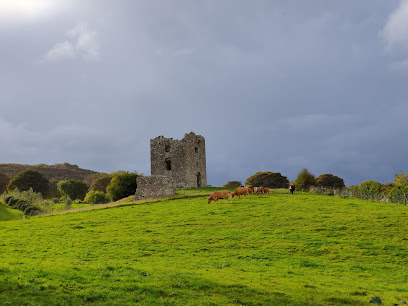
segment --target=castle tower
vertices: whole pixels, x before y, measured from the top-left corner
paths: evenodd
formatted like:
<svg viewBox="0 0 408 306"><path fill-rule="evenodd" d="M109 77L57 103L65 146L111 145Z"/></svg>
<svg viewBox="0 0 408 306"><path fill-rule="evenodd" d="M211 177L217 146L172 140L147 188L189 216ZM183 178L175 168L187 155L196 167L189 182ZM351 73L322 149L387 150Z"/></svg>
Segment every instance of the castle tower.
<svg viewBox="0 0 408 306"><path fill-rule="evenodd" d="M190 134L186 134L182 140L175 140L171 138L166 138L159 136L150 140L151 154L151 175L163 175L169 177L173 188L184 188L207 187L206 169L205 138L190 131Z"/></svg>

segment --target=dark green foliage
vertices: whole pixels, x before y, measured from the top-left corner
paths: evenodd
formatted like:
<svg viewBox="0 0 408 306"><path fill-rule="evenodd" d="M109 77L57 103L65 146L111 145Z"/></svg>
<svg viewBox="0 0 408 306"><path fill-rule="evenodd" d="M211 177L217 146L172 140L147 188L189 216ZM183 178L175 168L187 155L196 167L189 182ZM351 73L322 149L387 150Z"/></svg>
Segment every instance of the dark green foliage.
<svg viewBox="0 0 408 306"><path fill-rule="evenodd" d="M81 181L77 180L69 180L65 181L60 181L57 185L59 191L63 196L68 197L73 200L79 199L82 200L84 199L86 194L88 190L88 185L85 183Z"/></svg>
<svg viewBox="0 0 408 306"><path fill-rule="evenodd" d="M237 181L230 181L228 182L224 185L222 186L225 188L237 188L241 186L242 186L241 182Z"/></svg>
<svg viewBox="0 0 408 306"><path fill-rule="evenodd" d="M408 204L408 184L404 184L402 185L398 185L392 188L389 194L389 198L391 202L404 204Z"/></svg>
<svg viewBox="0 0 408 306"><path fill-rule="evenodd" d="M258 172L253 175L246 180L245 185L259 186L271 188L275 189L278 188L287 188L289 183L287 177L281 175L281 173L275 173L267 171L263 172Z"/></svg>
<svg viewBox="0 0 408 306"><path fill-rule="evenodd" d="M369 180L368 181L362 182L359 187L359 192L363 193L364 194L380 193L381 191L381 184L375 181Z"/></svg>
<svg viewBox="0 0 408 306"><path fill-rule="evenodd" d="M0 173L0 194L3 194L5 192L10 181L10 176L9 178L6 174Z"/></svg>
<svg viewBox="0 0 408 306"><path fill-rule="evenodd" d="M61 197L61 194L58 189L58 182L60 182L56 180L52 180L49 182L49 186L47 194L45 197L50 199L53 198L57 198Z"/></svg>
<svg viewBox="0 0 408 306"><path fill-rule="evenodd" d="M7 204L13 208L17 203L18 201L19 200L14 197L10 195L6 195L4 198L4 200Z"/></svg>
<svg viewBox="0 0 408 306"><path fill-rule="evenodd" d="M301 190L308 191L311 186L316 186L316 179L314 175L307 170L309 169L303 168L298 174L297 178L294 182L295 185L297 190Z"/></svg>
<svg viewBox="0 0 408 306"><path fill-rule="evenodd" d="M115 201L124 198L131 195L135 194L137 186L136 180L139 174L122 171L114 174L112 179L110 183L107 187L107 192L114 202Z"/></svg>
<svg viewBox="0 0 408 306"><path fill-rule="evenodd" d="M323 174L316 178L316 185L320 187L331 188L340 189L344 187L345 187L344 180L339 177L332 174Z"/></svg>
<svg viewBox="0 0 408 306"><path fill-rule="evenodd" d="M96 191L92 191L92 190L88 192L85 197L84 202L90 204L102 204L109 203L111 200L109 196L102 192Z"/></svg>
<svg viewBox="0 0 408 306"><path fill-rule="evenodd" d="M114 175L107 175L105 176L104 176L95 180L92 184L90 188L91 191L97 191L105 193L107 192L107 187L111 181L113 176Z"/></svg>
<svg viewBox="0 0 408 306"><path fill-rule="evenodd" d="M41 173L37 171L33 170L25 170L17 175L11 180L7 186L7 190L10 191L17 189L20 191L26 191L32 188L34 192L37 192L43 194L47 194L49 185L49 180Z"/></svg>
<svg viewBox="0 0 408 306"><path fill-rule="evenodd" d="M26 215L32 216L36 214L41 210L38 206L31 202L20 198L9 195L5 195L4 200L11 208L16 209L21 211Z"/></svg>

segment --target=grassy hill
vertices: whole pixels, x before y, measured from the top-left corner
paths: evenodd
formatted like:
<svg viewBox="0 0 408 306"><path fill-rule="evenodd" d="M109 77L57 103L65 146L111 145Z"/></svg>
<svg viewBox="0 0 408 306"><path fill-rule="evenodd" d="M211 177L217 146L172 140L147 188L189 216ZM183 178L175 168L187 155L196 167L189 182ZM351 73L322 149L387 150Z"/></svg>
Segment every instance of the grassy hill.
<svg viewBox="0 0 408 306"><path fill-rule="evenodd" d="M0 221L17 220L23 219L23 212L19 211L20 210L13 209L11 208L7 205L0 203Z"/></svg>
<svg viewBox="0 0 408 306"><path fill-rule="evenodd" d="M87 177L92 175L97 174L97 172L90 170L80 168L77 166L66 163L62 164L52 165L41 164L37 165L11 164L6 164L2 163L4 164L0 164L0 172L5 174L12 178L21 172L29 169L38 171L42 173L50 180L65 180L72 179L83 180Z"/></svg>
<svg viewBox="0 0 408 306"><path fill-rule="evenodd" d="M0 222L0 304L50 305L95 304L105 305L162 304L195 305L338 305L342 304L367 305L372 296L380 296L387 305L408 301L408 238L407 207L402 205L306 194L274 194L267 196L253 196L249 199L234 199L232 203L206 204L205 197L166 200L150 204L124 206L115 208L13 221Z"/></svg>

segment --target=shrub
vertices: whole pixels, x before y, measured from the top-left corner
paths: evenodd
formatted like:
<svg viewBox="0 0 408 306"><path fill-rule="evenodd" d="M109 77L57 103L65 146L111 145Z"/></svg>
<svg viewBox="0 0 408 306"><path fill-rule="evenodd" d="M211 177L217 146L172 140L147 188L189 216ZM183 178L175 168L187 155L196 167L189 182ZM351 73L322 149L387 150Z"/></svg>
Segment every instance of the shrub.
<svg viewBox="0 0 408 306"><path fill-rule="evenodd" d="M131 173L123 171L114 174L112 179L107 188L107 192L114 202L115 201L124 198L131 195L135 194L137 186L136 179L139 175L136 173Z"/></svg>
<svg viewBox="0 0 408 306"><path fill-rule="evenodd" d="M398 185L392 188L391 192L390 190L389 198L391 202L395 203L408 204L408 184L401 184L403 185Z"/></svg>
<svg viewBox="0 0 408 306"><path fill-rule="evenodd" d="M359 187L359 189L358 189L360 193L365 194L380 193L381 191L381 184L375 181L369 180L368 181L362 182Z"/></svg>
<svg viewBox="0 0 408 306"><path fill-rule="evenodd" d="M237 181L230 181L228 182L224 185L221 187L228 188L237 188L241 186L242 186L241 182Z"/></svg>
<svg viewBox="0 0 408 306"><path fill-rule="evenodd" d="M31 187L29 190L21 192L17 190L12 191L11 193L4 196L4 201L11 207L18 210L23 211L25 215L29 215L31 216L37 214L41 210L39 206L43 201L41 194L34 192Z"/></svg>
<svg viewBox="0 0 408 306"><path fill-rule="evenodd" d="M323 174L316 178L316 185L321 187L330 188L340 189L344 187L345 187L344 180L339 177L332 174Z"/></svg>
<svg viewBox="0 0 408 306"><path fill-rule="evenodd" d="M20 191L24 191L28 190L32 188L34 192L38 192L44 195L46 194L48 190L49 180L41 173L37 171L33 170L26 170L16 175L12 180L11 180L7 186L7 190L10 191L17 189Z"/></svg>
<svg viewBox="0 0 408 306"><path fill-rule="evenodd" d="M311 186L316 186L316 180L314 175L307 170L309 169L303 168L298 174L298 175L295 181L294 182L295 185L297 190L301 190L308 191Z"/></svg>
<svg viewBox="0 0 408 306"><path fill-rule="evenodd" d="M85 197L84 203L95 204L103 204L111 202L109 196L102 192L96 191L89 191Z"/></svg>
<svg viewBox="0 0 408 306"><path fill-rule="evenodd" d="M282 176L281 173L275 173L267 171L263 172L258 172L253 175L246 180L245 185L259 186L271 188L275 189L278 188L287 188L289 183L289 182L286 176Z"/></svg>
<svg viewBox="0 0 408 306"><path fill-rule="evenodd" d="M83 200L88 190L88 188L87 184L81 181L70 179L72 180L62 181L58 182L57 186L59 191L62 195L66 197L67 196L71 199L76 200L78 199Z"/></svg>

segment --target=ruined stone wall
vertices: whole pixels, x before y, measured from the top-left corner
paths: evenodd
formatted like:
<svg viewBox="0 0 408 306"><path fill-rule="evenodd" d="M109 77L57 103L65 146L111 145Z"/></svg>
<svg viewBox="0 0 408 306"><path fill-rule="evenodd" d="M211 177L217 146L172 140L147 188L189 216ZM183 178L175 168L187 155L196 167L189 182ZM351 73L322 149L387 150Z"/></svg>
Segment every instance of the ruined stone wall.
<svg viewBox="0 0 408 306"><path fill-rule="evenodd" d="M150 141L151 151L151 175L164 175L170 178L172 187L177 188L182 188L203 187L207 186L205 149L205 138L192 132L186 135L182 140L175 140L171 138L165 138L161 136L155 138Z"/></svg>
<svg viewBox="0 0 408 306"><path fill-rule="evenodd" d="M185 178L185 153L183 145L181 141L170 138L164 138L162 135L150 141L151 149L151 175L164 175L170 178L171 184L173 188L182 188L186 185Z"/></svg>
<svg viewBox="0 0 408 306"><path fill-rule="evenodd" d="M186 185L189 187L207 187L206 165L205 140L203 136L197 135L192 132L186 135L182 140L184 146L186 159L185 160L185 171L186 169L185 175Z"/></svg>
<svg viewBox="0 0 408 306"><path fill-rule="evenodd" d="M135 200L140 200L142 199L168 197L175 194L174 188L171 187L170 178L166 176L160 175L153 176L137 176L137 187L135 195Z"/></svg>

